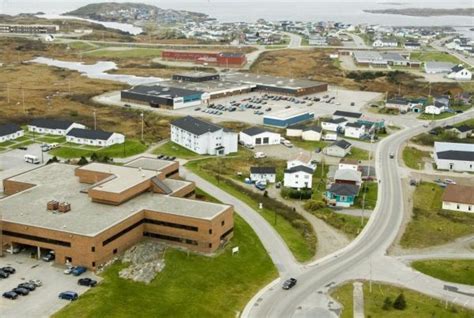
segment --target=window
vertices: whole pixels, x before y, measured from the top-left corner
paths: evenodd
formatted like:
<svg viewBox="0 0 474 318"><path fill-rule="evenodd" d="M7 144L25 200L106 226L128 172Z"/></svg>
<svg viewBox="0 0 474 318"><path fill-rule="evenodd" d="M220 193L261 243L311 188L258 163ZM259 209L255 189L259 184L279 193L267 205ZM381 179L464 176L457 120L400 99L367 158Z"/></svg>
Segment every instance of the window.
<svg viewBox="0 0 474 318"><path fill-rule="evenodd" d="M460 209L460 205L458 203L457 205L457 209L459 210Z"/></svg>
<svg viewBox="0 0 474 318"><path fill-rule="evenodd" d="M95 252L95 246L92 246L91 248L91 252Z"/></svg>
<svg viewBox="0 0 474 318"><path fill-rule="evenodd" d="M95 267L96 263L94 262L92 262L92 267Z"/></svg>
<svg viewBox="0 0 474 318"><path fill-rule="evenodd" d="M155 233L148 232L144 232L143 235L147 237L157 238L160 239L165 240L182 243L192 245L198 246L198 242L195 240L190 239L182 238L166 235L159 234Z"/></svg>
<svg viewBox="0 0 474 318"><path fill-rule="evenodd" d="M116 247L113 251L113 254L117 254L118 250Z"/></svg>
<svg viewBox="0 0 474 318"><path fill-rule="evenodd" d="M221 226L224 226L225 225L225 221L223 221L225 220L221 221Z"/></svg>
<svg viewBox="0 0 474 318"><path fill-rule="evenodd" d="M209 248L212 248L212 243L209 243Z"/></svg>
<svg viewBox="0 0 474 318"><path fill-rule="evenodd" d="M71 247L71 243L63 241L52 239L21 233L14 232L8 231L2 231L3 235L5 235L13 237L21 238L33 241L41 242L56 245L68 247Z"/></svg>
<svg viewBox="0 0 474 318"><path fill-rule="evenodd" d="M212 229L209 229L209 234L212 234L213 230L212 232Z"/></svg>

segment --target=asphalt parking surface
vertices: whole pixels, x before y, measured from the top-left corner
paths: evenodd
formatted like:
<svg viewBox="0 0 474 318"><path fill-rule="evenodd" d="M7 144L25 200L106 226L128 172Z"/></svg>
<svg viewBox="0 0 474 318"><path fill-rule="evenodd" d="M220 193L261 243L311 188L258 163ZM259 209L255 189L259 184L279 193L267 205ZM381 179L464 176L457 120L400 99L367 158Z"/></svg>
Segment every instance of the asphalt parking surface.
<svg viewBox="0 0 474 318"><path fill-rule="evenodd" d="M0 292L1 294L14 288L19 284L34 279L38 279L42 281L43 285L30 292L28 296L18 296L17 300L12 300L0 297L0 317L4 318L17 317L48 317L62 308L70 302L58 298L59 293L65 291L74 291L81 294L88 290L88 287L77 285L77 279L88 277L98 280L96 276L89 271L78 277L63 274L65 267L45 262L41 260L32 259L26 251L20 254L13 255L8 254L0 258L0 267L11 266L16 269L16 273L11 275L6 279L0 279Z"/></svg>

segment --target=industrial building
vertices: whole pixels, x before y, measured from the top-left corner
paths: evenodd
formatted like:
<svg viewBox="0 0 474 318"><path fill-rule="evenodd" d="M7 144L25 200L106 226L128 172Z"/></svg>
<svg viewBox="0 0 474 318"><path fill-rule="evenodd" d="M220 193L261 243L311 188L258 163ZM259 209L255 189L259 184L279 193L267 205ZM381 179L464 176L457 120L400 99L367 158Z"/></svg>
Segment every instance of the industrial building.
<svg viewBox="0 0 474 318"><path fill-rule="evenodd" d="M172 161L160 160L149 157L140 157L122 166L98 163L92 163L81 167L65 164L54 163L2 180L6 197L0 199L2 237L1 246L26 246L35 250L37 258L52 251L55 255L55 262L59 264L69 263L75 266L84 266L94 270L146 237L154 238L162 242L202 253L213 253L226 243L233 235L233 210L232 206L194 200L194 183L175 179L179 172L179 163Z"/></svg>
<svg viewBox="0 0 474 318"><path fill-rule="evenodd" d="M28 24L0 24L0 33L11 33L34 34L53 34L59 31L59 25L50 25Z"/></svg>
<svg viewBox="0 0 474 318"><path fill-rule="evenodd" d="M463 172L474 172L474 145L465 143L439 142L435 142L434 147L434 156L435 162L437 169L442 170L454 171Z"/></svg>
<svg viewBox="0 0 474 318"><path fill-rule="evenodd" d="M264 115L263 121L264 125L272 126L280 128L285 128L297 124L314 120L314 113L305 110L297 109L284 109L279 111L269 114Z"/></svg>
<svg viewBox="0 0 474 318"><path fill-rule="evenodd" d="M236 67L240 67L245 65L247 61L245 53L235 52L227 52L193 51L165 50L161 54L162 59L167 60L181 61L185 61L192 62L197 64L212 65L229 68Z"/></svg>

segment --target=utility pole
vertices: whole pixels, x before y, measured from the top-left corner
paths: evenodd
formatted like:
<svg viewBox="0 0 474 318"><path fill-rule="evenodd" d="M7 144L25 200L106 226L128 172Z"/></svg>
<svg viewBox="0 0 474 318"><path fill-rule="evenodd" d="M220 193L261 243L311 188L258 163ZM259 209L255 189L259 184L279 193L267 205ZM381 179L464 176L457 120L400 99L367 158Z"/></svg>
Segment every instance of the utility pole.
<svg viewBox="0 0 474 318"><path fill-rule="evenodd" d="M9 83L5 84L7 85L7 102L9 105L10 101L10 85Z"/></svg>
<svg viewBox="0 0 474 318"><path fill-rule="evenodd" d="M22 100L23 108L23 112L26 113L25 102L25 98L23 85L21 89L22 95Z"/></svg>
<svg viewBox="0 0 474 318"><path fill-rule="evenodd" d="M94 122L94 130L97 130L97 123L96 116L96 112L95 108L93 112Z"/></svg>
<svg viewBox="0 0 474 318"><path fill-rule="evenodd" d="M140 114L141 118L141 139L143 142L144 138L144 114L143 112Z"/></svg>

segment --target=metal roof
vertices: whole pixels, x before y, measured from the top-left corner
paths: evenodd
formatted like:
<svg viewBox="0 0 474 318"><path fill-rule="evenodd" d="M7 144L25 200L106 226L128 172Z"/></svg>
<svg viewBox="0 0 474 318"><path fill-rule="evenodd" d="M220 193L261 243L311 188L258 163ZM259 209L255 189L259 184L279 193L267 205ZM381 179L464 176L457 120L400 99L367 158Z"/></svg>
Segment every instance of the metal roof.
<svg viewBox="0 0 474 318"><path fill-rule="evenodd" d="M195 135L202 135L209 132L215 132L224 128L219 126L202 120L191 116L186 116L173 121L169 124L178 127Z"/></svg>
<svg viewBox="0 0 474 318"><path fill-rule="evenodd" d="M95 130L76 128L72 128L66 135L66 136L70 136L78 138L90 139L95 140L108 140L113 134L112 132L108 132L100 130Z"/></svg>

